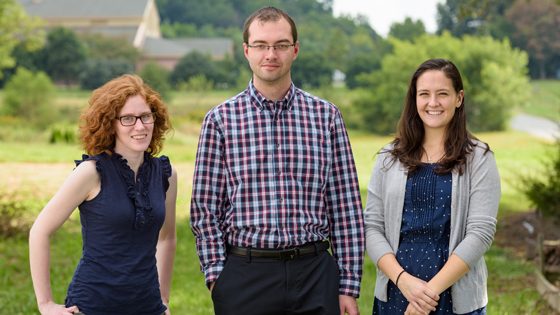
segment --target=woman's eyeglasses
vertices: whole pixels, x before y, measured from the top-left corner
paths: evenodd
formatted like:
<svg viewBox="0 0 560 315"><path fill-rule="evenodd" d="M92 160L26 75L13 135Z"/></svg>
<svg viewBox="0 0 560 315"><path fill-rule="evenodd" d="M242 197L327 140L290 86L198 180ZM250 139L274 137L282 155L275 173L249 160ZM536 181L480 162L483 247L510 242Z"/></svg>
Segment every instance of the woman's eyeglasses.
<svg viewBox="0 0 560 315"><path fill-rule="evenodd" d="M139 116L130 115L126 115L118 117L115 119L119 120L122 126L131 126L135 125L138 119L144 124L153 124L155 121L155 117L154 113L147 113Z"/></svg>

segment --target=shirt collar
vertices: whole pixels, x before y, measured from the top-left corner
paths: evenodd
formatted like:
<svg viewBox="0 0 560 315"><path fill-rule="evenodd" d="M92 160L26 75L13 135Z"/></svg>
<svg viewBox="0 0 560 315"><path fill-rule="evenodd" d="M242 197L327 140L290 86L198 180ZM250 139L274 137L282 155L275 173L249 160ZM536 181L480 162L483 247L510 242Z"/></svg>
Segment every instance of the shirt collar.
<svg viewBox="0 0 560 315"><path fill-rule="evenodd" d="M283 110L290 110L292 107L295 94L295 86L292 82L287 92L281 100L275 101L269 100L264 97L255 87L252 80L251 80L248 88L250 97L255 102L253 102L261 112L263 109L274 110L275 104L276 106L280 105Z"/></svg>

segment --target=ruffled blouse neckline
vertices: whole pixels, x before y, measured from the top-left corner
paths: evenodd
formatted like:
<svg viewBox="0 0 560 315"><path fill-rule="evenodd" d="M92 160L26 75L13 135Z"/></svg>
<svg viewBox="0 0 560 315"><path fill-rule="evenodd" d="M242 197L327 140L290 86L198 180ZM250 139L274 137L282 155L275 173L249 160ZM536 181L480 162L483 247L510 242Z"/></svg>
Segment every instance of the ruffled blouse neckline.
<svg viewBox="0 0 560 315"><path fill-rule="evenodd" d="M141 230L153 221L153 216L151 203L149 197L149 178L151 171L152 163L152 159L149 153L144 152L144 159L138 170L136 177L136 180L134 172L130 167L127 160L120 154L113 152L111 155L111 159L116 167L116 168L123 179L127 187L127 195L131 201L135 209L134 230Z"/></svg>

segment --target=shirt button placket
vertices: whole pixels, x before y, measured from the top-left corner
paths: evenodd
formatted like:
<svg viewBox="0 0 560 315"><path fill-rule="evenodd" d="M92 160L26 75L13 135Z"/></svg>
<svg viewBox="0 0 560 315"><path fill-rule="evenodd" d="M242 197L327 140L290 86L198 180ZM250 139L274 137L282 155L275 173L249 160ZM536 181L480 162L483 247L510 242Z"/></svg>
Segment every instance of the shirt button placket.
<svg viewBox="0 0 560 315"><path fill-rule="evenodd" d="M284 200L283 196L283 192L281 188L283 184L282 181L282 162L283 156L281 153L281 146L280 142L281 136L281 129L280 120L281 110L276 106L279 104L275 104L275 113L274 117L275 133L276 140L275 138L276 156L277 157L276 164L276 172L278 187L279 188L278 193L278 197L277 201L279 206L283 205Z"/></svg>
<svg viewBox="0 0 560 315"><path fill-rule="evenodd" d="M281 169L282 165L281 156L280 152L281 146L277 139L277 141L275 144L277 160L276 164L277 164L276 174L277 178L277 182L279 183L279 188L281 184L282 186L282 177L281 179L282 171ZM281 196L282 192L281 193L281 189L279 193L278 204L282 204L283 200ZM277 119L276 122L278 121Z"/></svg>

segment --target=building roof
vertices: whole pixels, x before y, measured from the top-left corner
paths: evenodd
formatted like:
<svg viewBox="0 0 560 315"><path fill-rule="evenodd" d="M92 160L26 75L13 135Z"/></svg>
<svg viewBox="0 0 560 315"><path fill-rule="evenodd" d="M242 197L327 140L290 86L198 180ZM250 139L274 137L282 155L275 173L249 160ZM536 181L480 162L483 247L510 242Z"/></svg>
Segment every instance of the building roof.
<svg viewBox="0 0 560 315"><path fill-rule="evenodd" d="M133 43L137 32L137 27L131 26L122 26L118 27L102 25L95 26L85 26L83 27L75 26L71 29L76 32L82 34L99 34L103 36L114 38L120 38L125 39L128 43Z"/></svg>
<svg viewBox="0 0 560 315"><path fill-rule="evenodd" d="M198 51L209 55L214 59L222 59L227 55L233 55L233 40L228 38L192 38L170 39L160 38L159 24L160 22L156 4L154 0L17 0L30 16L37 16L47 21L47 27L62 26L69 28L79 33L96 33L111 37L118 37L126 39L142 51L144 57L156 59L178 59L193 51Z"/></svg>
<svg viewBox="0 0 560 315"><path fill-rule="evenodd" d="M39 16L45 19L70 18L74 19L85 18L141 18L144 14L149 0L17 0L22 5L29 15L34 16Z"/></svg>
<svg viewBox="0 0 560 315"><path fill-rule="evenodd" d="M147 57L158 57L179 58L193 51L204 52L210 54L212 58L221 59L228 55L233 55L233 40L229 38L191 38L171 39L147 37L143 47L143 54Z"/></svg>

